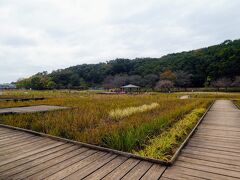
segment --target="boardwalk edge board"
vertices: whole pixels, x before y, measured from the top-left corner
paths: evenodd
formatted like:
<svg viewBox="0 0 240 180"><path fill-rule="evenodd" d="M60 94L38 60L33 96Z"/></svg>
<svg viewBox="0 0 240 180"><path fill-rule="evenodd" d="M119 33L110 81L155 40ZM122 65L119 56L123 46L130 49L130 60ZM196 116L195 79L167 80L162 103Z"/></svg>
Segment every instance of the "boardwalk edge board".
<svg viewBox="0 0 240 180"><path fill-rule="evenodd" d="M236 100L231 102L240 110L240 106L236 103Z"/></svg>
<svg viewBox="0 0 240 180"><path fill-rule="evenodd" d="M1 107L0 109L4 109L15 108L30 107L41 106L51 106L62 107L64 106L56 105L42 104L36 104L34 105L26 105L28 106L24 105L20 106L8 107Z"/></svg>
<svg viewBox="0 0 240 180"><path fill-rule="evenodd" d="M185 146L196 130L214 103L215 101L212 102L212 103L205 112L202 116L198 121L198 122L192 130L185 140L177 150L174 154L170 161L167 161L159 160L151 158L139 156L134 154L116 150L99 146L94 145L86 143L76 141L68 139L55 136L38 132L30 130L12 126L3 124L0 124L0 127L3 127L15 130L17 130L33 134L38 136L45 137L55 140L68 143L73 143L73 144L89 148L97 150L106 152L113 153L124 156L130 158L134 158L140 160L146 161L159 164L166 166L170 166L174 163L181 151Z"/></svg>
<svg viewBox="0 0 240 180"><path fill-rule="evenodd" d="M44 97L40 97L38 98L0 98L0 101L29 101L34 100L35 101L42 100L46 99Z"/></svg>
<svg viewBox="0 0 240 180"><path fill-rule="evenodd" d="M20 112L22 113L16 112L10 112L12 111L6 112L1 112L0 115L7 115L20 114L24 114L28 113L26 114L37 113L41 113L53 111L58 111L70 109L74 109L74 108L59 106L61 105L57 105L41 104L35 104L37 105L23 106L8 107L4 107L0 108L0 110L15 108L26 108L30 107L45 106L52 106L59 107L59 109L51 109L42 111L30 112Z"/></svg>

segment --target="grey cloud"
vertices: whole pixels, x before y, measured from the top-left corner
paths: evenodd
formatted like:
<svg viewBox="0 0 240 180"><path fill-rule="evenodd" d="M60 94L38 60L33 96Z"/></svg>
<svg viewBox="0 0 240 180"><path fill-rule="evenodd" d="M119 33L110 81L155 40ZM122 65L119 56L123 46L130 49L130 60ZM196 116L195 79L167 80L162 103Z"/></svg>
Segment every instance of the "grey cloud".
<svg viewBox="0 0 240 180"><path fill-rule="evenodd" d="M20 78L45 70L51 71L55 69L62 68L83 63L95 63L104 61L118 57L133 58L138 57L159 57L165 54L193 49L220 43L226 39L238 39L240 34L239 1L219 0L177 0L173 1L163 0L101 0L91 0L87 1L83 0L71 0L67 1L61 0L37 0L33 1L29 0L0 0L0 22L1 26L0 33L0 83L5 82L14 81Z"/></svg>

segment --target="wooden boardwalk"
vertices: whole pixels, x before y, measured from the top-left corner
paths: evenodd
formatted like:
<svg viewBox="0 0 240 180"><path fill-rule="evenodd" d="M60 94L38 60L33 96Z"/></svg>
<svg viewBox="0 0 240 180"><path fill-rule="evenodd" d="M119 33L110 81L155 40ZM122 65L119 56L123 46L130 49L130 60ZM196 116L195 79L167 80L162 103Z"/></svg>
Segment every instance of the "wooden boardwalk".
<svg viewBox="0 0 240 180"><path fill-rule="evenodd" d="M67 107L56 106L44 105L39 105L35 106L31 106L21 107L3 108L0 108L0 115L3 114L14 114L29 113L42 112L58 110L63 109L67 109Z"/></svg>
<svg viewBox="0 0 240 180"><path fill-rule="evenodd" d="M161 165L117 154L97 150L67 142L59 141L44 137L38 136L25 132L11 129L0 126L0 179L94 179L128 179L132 180L139 179L222 179L240 179L240 111L233 105L231 101L216 101L205 117L194 136L191 139L188 144L182 151L179 157L172 167L166 167Z"/></svg>
<svg viewBox="0 0 240 180"><path fill-rule="evenodd" d="M196 132L190 140L188 144L182 151L178 159L173 166L168 168L163 175L162 179L214 179L219 180L236 179L240 179L240 111L231 101L223 100L217 100L214 104L210 110L205 117L203 121L198 128Z"/></svg>

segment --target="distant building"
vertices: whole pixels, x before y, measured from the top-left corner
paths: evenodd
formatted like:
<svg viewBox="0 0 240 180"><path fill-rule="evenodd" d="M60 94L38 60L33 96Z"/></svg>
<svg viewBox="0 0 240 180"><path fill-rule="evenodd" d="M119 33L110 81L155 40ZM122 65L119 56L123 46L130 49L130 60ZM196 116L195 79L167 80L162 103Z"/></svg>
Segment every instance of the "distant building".
<svg viewBox="0 0 240 180"><path fill-rule="evenodd" d="M128 84L130 85L126 85L121 87L122 91L126 92L127 93L128 93L131 92L129 93L134 92L139 92L140 90L140 86L132 85L134 84Z"/></svg>

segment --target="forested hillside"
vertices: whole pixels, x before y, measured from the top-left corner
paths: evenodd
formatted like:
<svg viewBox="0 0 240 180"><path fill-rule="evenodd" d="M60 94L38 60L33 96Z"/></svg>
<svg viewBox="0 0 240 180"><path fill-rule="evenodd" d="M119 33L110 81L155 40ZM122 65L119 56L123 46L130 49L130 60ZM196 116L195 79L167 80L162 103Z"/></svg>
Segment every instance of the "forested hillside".
<svg viewBox="0 0 240 180"><path fill-rule="evenodd" d="M209 47L191 51L172 54L167 55L160 58L137 58L132 60L128 59L121 59L111 60L105 63L93 64L87 64L79 65L60 70L54 71L49 74L46 72L39 73L27 79L22 79L17 82L17 86L20 88L45 89L51 89L99 87L112 88L121 86L125 84L132 83L143 87L152 88L170 88L174 86L177 87L194 87L213 86L217 87L232 86L240 86L240 40L231 41L230 39L221 44Z"/></svg>

